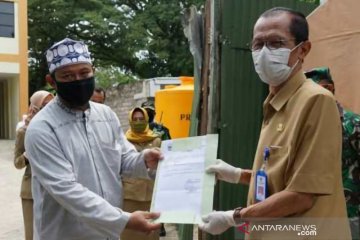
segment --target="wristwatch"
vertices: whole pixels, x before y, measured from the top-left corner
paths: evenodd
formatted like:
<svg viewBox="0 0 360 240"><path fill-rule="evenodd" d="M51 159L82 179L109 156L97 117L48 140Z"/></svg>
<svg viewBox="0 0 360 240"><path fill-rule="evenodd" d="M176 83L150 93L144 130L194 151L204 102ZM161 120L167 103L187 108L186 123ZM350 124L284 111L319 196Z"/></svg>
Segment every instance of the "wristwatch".
<svg viewBox="0 0 360 240"><path fill-rule="evenodd" d="M234 211L233 215L234 221L237 224L239 224L245 220L242 219L241 212L240 214L241 210L245 207L237 207L239 208L235 208Z"/></svg>

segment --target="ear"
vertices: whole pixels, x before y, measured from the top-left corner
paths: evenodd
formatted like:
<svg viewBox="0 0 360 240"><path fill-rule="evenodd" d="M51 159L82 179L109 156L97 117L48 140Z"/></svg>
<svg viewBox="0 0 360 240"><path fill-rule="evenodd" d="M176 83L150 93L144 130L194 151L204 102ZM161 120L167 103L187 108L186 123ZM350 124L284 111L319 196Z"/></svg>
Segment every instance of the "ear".
<svg viewBox="0 0 360 240"><path fill-rule="evenodd" d="M300 50L299 58L303 63L304 59L310 51L311 49L311 42L309 41L305 41L304 43L299 46L299 52Z"/></svg>
<svg viewBox="0 0 360 240"><path fill-rule="evenodd" d="M56 90L57 90L57 86L55 81L50 74L47 74L46 77L46 82L52 86L50 87L52 87Z"/></svg>
<svg viewBox="0 0 360 240"><path fill-rule="evenodd" d="M329 86L328 90L332 92L334 95L335 93L335 88L334 84L329 84Z"/></svg>

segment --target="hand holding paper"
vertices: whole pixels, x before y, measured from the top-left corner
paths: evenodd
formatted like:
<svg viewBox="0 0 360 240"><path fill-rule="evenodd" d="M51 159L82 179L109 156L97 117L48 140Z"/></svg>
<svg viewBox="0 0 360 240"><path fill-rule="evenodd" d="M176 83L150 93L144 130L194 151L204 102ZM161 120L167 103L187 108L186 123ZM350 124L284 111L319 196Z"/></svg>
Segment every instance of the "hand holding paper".
<svg viewBox="0 0 360 240"><path fill-rule="evenodd" d="M147 212L140 211L136 211L132 213L131 212L130 218L126 226L127 229L132 229L138 231L140 231L146 233L150 233L150 232L155 230L160 229L161 225L160 223L156 224L148 222L150 221L148 220L157 219L160 215L159 213Z"/></svg>
<svg viewBox="0 0 360 240"><path fill-rule="evenodd" d="M147 168L151 169L152 170L156 170L157 166L158 166L158 162L163 159L163 156L159 148L155 148L151 149L148 149L144 150L144 160Z"/></svg>
<svg viewBox="0 0 360 240"><path fill-rule="evenodd" d="M242 170L243 169L234 167L219 159L217 159L215 164L209 166L206 170L207 173L216 173L216 175L217 179L231 183L239 183L242 171Z"/></svg>

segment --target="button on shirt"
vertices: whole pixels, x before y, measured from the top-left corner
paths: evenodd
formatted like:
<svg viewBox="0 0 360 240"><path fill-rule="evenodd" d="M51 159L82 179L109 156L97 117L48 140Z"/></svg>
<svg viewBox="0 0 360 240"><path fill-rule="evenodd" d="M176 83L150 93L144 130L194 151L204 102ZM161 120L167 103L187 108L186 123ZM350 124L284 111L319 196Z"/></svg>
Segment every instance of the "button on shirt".
<svg viewBox="0 0 360 240"><path fill-rule="evenodd" d="M310 239L350 239L349 227L346 218L345 200L342 187L341 168L341 123L335 100L330 92L322 88L306 78L300 70L294 77L289 80L275 95L271 95L265 100L263 108L264 118L253 167L253 173L260 169L263 163L263 153L265 147L270 147L270 156L266 168L266 172L268 176L268 182L269 196L284 190L303 193L315 194L316 198L313 207L306 211L293 217L316 219L317 229L317 235ZM250 239L276 239L276 233L262 232L256 232L251 235ZM255 199L255 180L253 175L251 179L248 197L248 205L256 204ZM303 236L295 239L307 239L308 236ZM325 228L320 228L319 219Z"/></svg>
<svg viewBox="0 0 360 240"><path fill-rule="evenodd" d="M133 146L126 140L117 117L113 111L107 106L90 102L90 108L85 111L74 111L64 106L58 97L57 97L33 118L27 130L25 141L25 146L33 172L32 186L34 202L34 240L73 240L84 239L88 240L111 239L118 239L120 234L127 224L130 214L121 210L123 197L122 192L121 176L149 178L142 154L137 152Z"/></svg>

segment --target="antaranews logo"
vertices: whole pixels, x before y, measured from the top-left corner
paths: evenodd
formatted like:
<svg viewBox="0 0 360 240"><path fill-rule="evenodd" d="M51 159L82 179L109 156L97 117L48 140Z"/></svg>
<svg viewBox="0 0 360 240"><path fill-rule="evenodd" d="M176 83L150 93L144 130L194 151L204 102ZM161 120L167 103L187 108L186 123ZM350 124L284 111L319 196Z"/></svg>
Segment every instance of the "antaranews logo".
<svg viewBox="0 0 360 240"><path fill-rule="evenodd" d="M293 232L299 236L316 236L317 234L317 230L316 225L291 224L260 224L251 224L248 222L246 222L242 224L237 226L237 230L246 234L250 234L252 232L270 232L274 231L279 232Z"/></svg>
<svg viewBox="0 0 360 240"><path fill-rule="evenodd" d="M250 229L250 224L248 222L244 222L244 223L238 226L237 225L237 230L246 234L250 234L249 227Z"/></svg>

